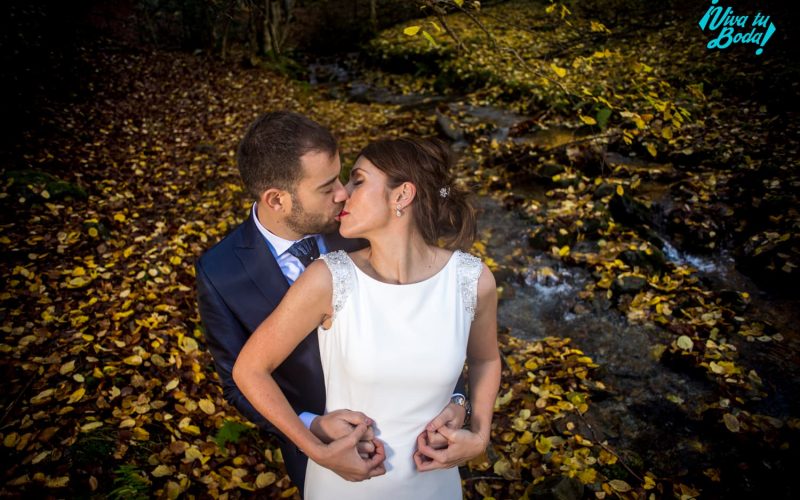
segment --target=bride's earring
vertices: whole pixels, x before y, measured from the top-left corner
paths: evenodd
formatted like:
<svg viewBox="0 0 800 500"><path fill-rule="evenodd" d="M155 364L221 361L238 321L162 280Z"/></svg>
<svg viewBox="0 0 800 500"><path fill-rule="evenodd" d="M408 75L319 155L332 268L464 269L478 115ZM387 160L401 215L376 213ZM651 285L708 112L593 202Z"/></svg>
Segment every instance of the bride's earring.
<svg viewBox="0 0 800 500"><path fill-rule="evenodd" d="M397 217L401 217L402 215L401 208L402 208L400 204L397 204L396 208L396 212L395 212Z"/></svg>

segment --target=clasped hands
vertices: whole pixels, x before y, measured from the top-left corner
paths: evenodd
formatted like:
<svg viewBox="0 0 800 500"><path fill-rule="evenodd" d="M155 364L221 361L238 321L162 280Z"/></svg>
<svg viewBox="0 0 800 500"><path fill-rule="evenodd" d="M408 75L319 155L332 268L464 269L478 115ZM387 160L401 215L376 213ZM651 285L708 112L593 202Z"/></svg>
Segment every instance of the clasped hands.
<svg viewBox="0 0 800 500"><path fill-rule="evenodd" d="M311 425L311 432L325 445L309 453L309 457L322 466L333 471L348 481L360 481L385 474L386 470L384 464L386 453L383 443L375 437L373 421L363 413L341 409L315 418ZM485 448L485 444L477 434L461 428L466 415L463 407L450 403L441 413L430 422L417 438L417 449L414 453L413 458L419 471L426 471L457 466L482 452Z"/></svg>

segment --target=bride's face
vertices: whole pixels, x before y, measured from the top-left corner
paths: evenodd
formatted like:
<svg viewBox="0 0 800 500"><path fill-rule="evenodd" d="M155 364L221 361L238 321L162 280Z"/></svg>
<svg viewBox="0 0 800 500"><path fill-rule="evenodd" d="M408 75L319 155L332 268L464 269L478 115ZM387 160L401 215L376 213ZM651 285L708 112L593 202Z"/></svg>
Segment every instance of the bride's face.
<svg viewBox="0 0 800 500"><path fill-rule="evenodd" d="M372 231L385 227L391 219L393 212L390 201L391 190L387 186L388 177L365 157L359 157L350 173L350 178L345 188L350 195L340 216L340 233L343 237L350 238L366 237Z"/></svg>

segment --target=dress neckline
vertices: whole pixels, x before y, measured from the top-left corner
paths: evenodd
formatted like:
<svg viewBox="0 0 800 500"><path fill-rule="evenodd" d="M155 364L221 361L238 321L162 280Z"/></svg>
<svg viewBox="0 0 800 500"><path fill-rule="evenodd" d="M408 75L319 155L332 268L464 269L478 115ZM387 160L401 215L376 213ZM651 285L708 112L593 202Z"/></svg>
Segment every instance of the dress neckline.
<svg viewBox="0 0 800 500"><path fill-rule="evenodd" d="M451 264L455 259L455 257L459 250L454 250L445 265L433 275L423 280L413 283L399 284L387 283L374 278L359 268L349 254L346 254L357 273L363 276L369 281L382 285L394 287L410 287L427 283L439 277Z"/></svg>

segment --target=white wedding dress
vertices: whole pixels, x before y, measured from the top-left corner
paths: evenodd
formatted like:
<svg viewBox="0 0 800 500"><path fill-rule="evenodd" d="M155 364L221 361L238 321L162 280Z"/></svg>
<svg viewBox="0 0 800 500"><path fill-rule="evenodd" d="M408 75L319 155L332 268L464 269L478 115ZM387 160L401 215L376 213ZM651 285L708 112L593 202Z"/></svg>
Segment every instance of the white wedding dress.
<svg viewBox="0 0 800 500"><path fill-rule="evenodd" d="M377 437L386 445L386 474L361 482L349 482L309 459L305 482L305 498L309 500L332 499L388 499L438 500L463 498L458 468L418 473L413 458L417 437L428 423L448 404L464 364L468 339L477 299L477 282L483 266L478 258L456 250L442 270L427 280L413 284L395 285L378 281L359 270L345 252L339 251L322 256L333 276L333 320L329 329L318 328L318 336L326 389L326 411L349 409L362 412L374 420Z"/></svg>

